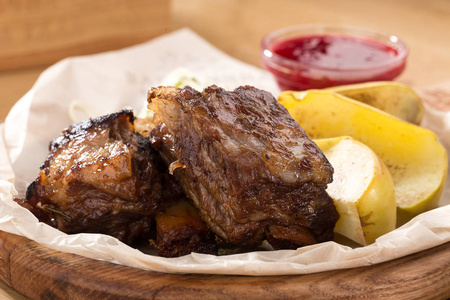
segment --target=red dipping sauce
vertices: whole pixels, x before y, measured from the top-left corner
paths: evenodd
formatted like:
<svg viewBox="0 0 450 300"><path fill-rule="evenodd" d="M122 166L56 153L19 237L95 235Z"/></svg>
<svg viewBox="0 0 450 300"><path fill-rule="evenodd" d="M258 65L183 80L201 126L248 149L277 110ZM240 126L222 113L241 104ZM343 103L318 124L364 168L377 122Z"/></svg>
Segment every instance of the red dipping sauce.
<svg viewBox="0 0 450 300"><path fill-rule="evenodd" d="M262 62L264 67L273 73L281 90L302 90L371 81L381 81L392 80L402 73L405 67L407 52L406 46L395 36L382 35L344 27L329 33L308 33L304 32L295 37L295 27L270 34L262 41Z"/></svg>

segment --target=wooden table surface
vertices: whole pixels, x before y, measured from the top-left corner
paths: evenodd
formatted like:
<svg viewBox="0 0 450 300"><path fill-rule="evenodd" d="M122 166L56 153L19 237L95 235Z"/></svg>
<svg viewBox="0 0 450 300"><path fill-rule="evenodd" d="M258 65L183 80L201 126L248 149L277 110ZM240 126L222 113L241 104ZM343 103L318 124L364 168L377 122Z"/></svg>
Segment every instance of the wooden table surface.
<svg viewBox="0 0 450 300"><path fill-rule="evenodd" d="M0 122L4 120L12 105L29 90L42 71L55 61L67 56L89 53L118 48L143 41L175 29L190 27L213 45L236 58L259 67L259 44L265 33L285 26L306 23L344 24L396 34L408 45L410 53L406 70L397 80L413 87L427 86L450 78L450 0L399 0L395 1L369 0L364 1L352 0L335 1L331 0L304 1L298 0L197 0L145 1L133 0L129 6L117 1L112 5L106 1L95 1L96 7L89 6L89 1L83 0L60 2L54 0L36 1L29 0L7 1L0 0ZM22 299L23 297L5 285L0 285L0 299ZM82 14L83 18L70 19L74 10ZM35 17L26 16L35 12L40 14ZM76 10L67 6L76 3Z"/></svg>

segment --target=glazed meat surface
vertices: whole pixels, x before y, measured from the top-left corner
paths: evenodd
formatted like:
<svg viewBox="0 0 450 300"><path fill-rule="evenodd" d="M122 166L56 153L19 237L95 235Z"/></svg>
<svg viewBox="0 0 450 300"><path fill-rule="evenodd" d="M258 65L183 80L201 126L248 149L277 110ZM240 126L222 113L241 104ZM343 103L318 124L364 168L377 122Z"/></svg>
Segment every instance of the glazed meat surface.
<svg viewBox="0 0 450 300"><path fill-rule="evenodd" d="M132 111L123 111L73 125L64 131L60 137L52 141L49 148L50 152L41 169L39 176L27 189L26 199L17 201L22 205L28 208L41 220L67 233L91 232L111 235L127 243L132 243L137 237L146 237L155 232L154 217L170 205L172 200L182 196L182 192L168 175L158 153L152 149L148 140L134 130L134 119Z"/></svg>
<svg viewBox="0 0 450 300"><path fill-rule="evenodd" d="M218 251L214 233L210 230L202 219L197 210L187 198L181 198L165 211L155 217L157 233L156 238L156 246L158 251L158 255L166 257L176 257L185 255L193 252L217 255Z"/></svg>
<svg viewBox="0 0 450 300"><path fill-rule="evenodd" d="M319 148L307 138L304 132L288 113L269 93L247 86L228 92L216 86L210 86L200 93L189 87L181 89L169 87L152 88L148 93L149 108L155 112L157 126L150 134L152 146L158 150L185 193L197 207L206 223L221 239L231 244L250 247L258 246L265 239L275 248L293 248L333 239L333 228L339 216L331 199L325 191L327 184L332 181L333 169Z"/></svg>

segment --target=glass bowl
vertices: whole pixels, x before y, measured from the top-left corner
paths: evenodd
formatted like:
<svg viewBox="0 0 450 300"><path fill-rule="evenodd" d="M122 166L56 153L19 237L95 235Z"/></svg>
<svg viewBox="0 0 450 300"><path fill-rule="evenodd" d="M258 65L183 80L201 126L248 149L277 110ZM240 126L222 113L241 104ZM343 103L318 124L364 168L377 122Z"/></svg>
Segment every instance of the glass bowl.
<svg viewBox="0 0 450 300"><path fill-rule="evenodd" d="M281 90L295 90L318 89L334 86L372 81L388 81L392 80L401 74L405 68L408 51L407 47L397 36L348 26L330 25L304 24L280 29L270 33L263 38L261 45L262 66L273 74Z"/></svg>

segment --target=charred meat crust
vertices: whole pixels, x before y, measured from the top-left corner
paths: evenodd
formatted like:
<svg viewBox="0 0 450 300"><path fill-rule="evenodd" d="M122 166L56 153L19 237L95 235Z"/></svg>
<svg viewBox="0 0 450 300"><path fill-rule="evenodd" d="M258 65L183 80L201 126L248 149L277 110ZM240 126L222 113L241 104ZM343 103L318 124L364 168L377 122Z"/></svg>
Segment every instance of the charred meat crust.
<svg viewBox="0 0 450 300"><path fill-rule="evenodd" d="M27 189L26 200L17 201L29 209L41 220L67 233L93 232L111 235L127 243L132 243L137 237L148 236L154 232L154 216L164 210L170 203L170 199L180 197L181 191L174 184L165 170L158 153L152 149L148 140L133 130L134 115L130 110L123 111L76 124L63 131L62 135L50 143L48 157L42 165L39 176Z"/></svg>
<svg viewBox="0 0 450 300"><path fill-rule="evenodd" d="M185 192L198 208L209 227L222 239L232 244L251 247L259 245L264 239L270 240L274 247L291 248L332 239L334 226L339 216L330 197L325 193L326 186L332 179L333 169L323 154L281 105L268 93L249 86L240 87L230 93L216 86L210 86L201 93L189 87L181 89L166 87L152 88L148 93L149 108L155 111L155 117L159 124L150 134L153 147L158 150Z"/></svg>
<svg viewBox="0 0 450 300"><path fill-rule="evenodd" d="M109 234L129 244L139 238L156 236L159 255L172 257L194 252L217 254L214 232L224 242L244 248L256 247L265 239L276 249L291 248L331 240L338 215L332 201L325 191L327 185L332 179L333 169L323 154L285 110L269 93L247 86L229 92L212 85L200 93L188 87L181 89L161 87L149 91L149 107L155 111L158 124L150 134L150 141L138 132L143 127L147 137L149 125L135 126L133 113L127 110L76 124L63 131L62 135L50 143L48 157L42 165L38 178L28 187L26 199L17 199L18 203L27 208L40 220L68 233L89 232ZM182 203L189 206L184 194L197 206L185 215Z"/></svg>

